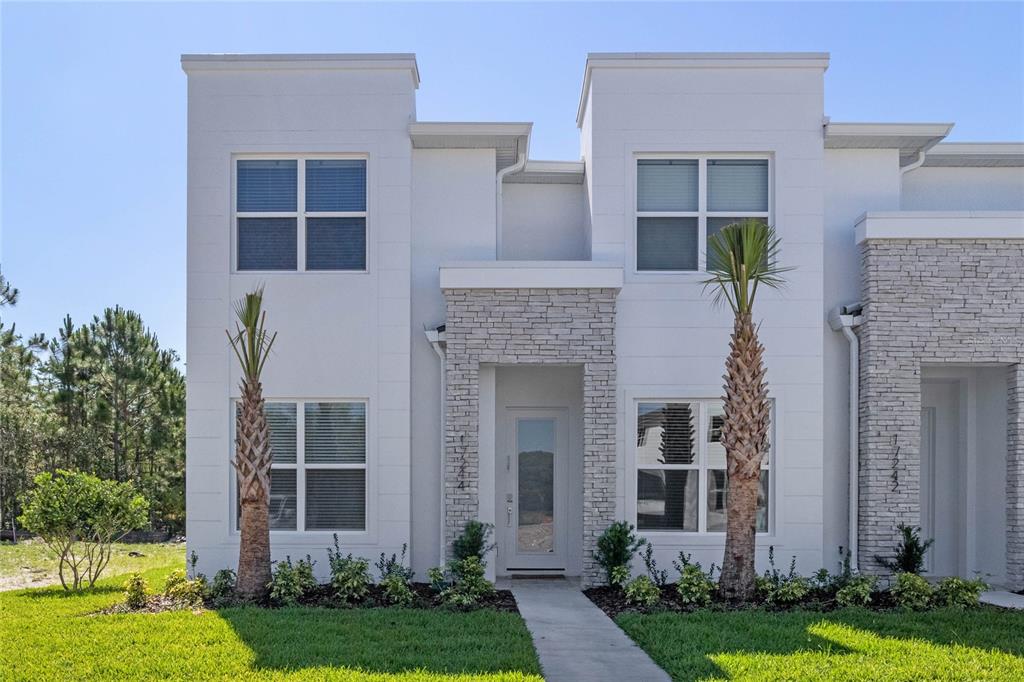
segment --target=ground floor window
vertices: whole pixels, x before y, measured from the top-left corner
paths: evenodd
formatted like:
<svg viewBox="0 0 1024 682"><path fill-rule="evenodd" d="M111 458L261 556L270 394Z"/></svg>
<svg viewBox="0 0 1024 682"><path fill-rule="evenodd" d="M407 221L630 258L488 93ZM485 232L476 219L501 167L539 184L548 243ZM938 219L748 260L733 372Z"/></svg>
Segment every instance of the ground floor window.
<svg viewBox="0 0 1024 682"><path fill-rule="evenodd" d="M270 486L270 527L276 531L363 531L366 525L366 403L361 401L267 401L265 405L273 456ZM237 482L235 488L236 528L238 509Z"/></svg>
<svg viewBox="0 0 1024 682"><path fill-rule="evenodd" d="M640 531L724 532L726 528L727 496L728 484L725 448L720 442L724 411L721 400L645 400L636 402L637 416L636 461L637 465L637 525ZM771 447L768 455L762 463L757 514L757 532L768 532L770 503Z"/></svg>

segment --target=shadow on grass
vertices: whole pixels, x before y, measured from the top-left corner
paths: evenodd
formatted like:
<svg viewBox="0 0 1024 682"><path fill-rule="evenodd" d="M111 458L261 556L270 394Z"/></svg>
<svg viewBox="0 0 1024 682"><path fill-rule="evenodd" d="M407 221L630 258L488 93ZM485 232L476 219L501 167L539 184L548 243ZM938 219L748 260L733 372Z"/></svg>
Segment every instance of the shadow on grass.
<svg viewBox="0 0 1024 682"><path fill-rule="evenodd" d="M40 587L30 587L11 591L12 594L34 600L47 599L71 599L84 598L113 593L123 593L123 587L116 585L105 584L77 590L66 590L58 584Z"/></svg>
<svg viewBox="0 0 1024 682"><path fill-rule="evenodd" d="M1024 628L1024 614L984 609L970 611L894 612L882 613L853 609L826 613L806 612L773 613L753 611L683 614L622 615L616 622L675 679L726 679L747 677L831 679L827 671L837 666L857 668L865 679L911 677L950 665L983 670L1020 664L1024 673L1024 639L1019 634ZM841 657L851 654L858 656L847 663Z"/></svg>
<svg viewBox="0 0 1024 682"><path fill-rule="evenodd" d="M518 615L485 610L469 613L454 613L426 610L398 609L332 609L310 608L267 609L245 607L224 609L217 612L234 630L240 639L255 655L254 666L258 668L285 670L320 667L358 668L369 672L394 673L416 670L447 674L480 674L513 671L536 675L539 671L529 634Z"/></svg>

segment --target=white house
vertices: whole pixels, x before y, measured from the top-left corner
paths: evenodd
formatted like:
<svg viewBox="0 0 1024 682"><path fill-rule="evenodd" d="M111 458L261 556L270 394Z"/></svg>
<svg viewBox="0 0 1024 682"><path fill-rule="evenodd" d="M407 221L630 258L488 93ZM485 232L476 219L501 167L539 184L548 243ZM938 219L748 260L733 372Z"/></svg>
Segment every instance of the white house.
<svg viewBox="0 0 1024 682"><path fill-rule="evenodd" d="M420 80L414 55L186 55L181 60L188 77L187 537L203 572L236 565L238 540L231 432L240 376L223 331L233 324L231 303L262 282L269 325L280 334L263 381L274 442L271 541L275 557L312 555L326 571L325 550L336 532L344 549L371 558L407 547L418 575L442 561L453 537L470 518L495 524L497 549L488 566L493 575L557 573L595 580L595 539L613 520L626 519L654 544L663 567L681 550L708 565L722 560L725 505L724 451L717 441L731 313L713 307L701 284L707 235L740 217L757 217L777 226L789 289L761 294L758 309L774 408L770 455L764 466L757 562L763 568L769 547L804 572L839 566L841 548L855 552L861 570L880 571L875 556L892 553L898 522L918 524L935 540L927 568L933 575L984 575L992 583L1024 588L1024 144L943 143L952 123L832 123L822 107L827 54L630 54L589 54L579 101L580 158L561 162L530 159L531 123L418 122L415 96Z"/></svg>

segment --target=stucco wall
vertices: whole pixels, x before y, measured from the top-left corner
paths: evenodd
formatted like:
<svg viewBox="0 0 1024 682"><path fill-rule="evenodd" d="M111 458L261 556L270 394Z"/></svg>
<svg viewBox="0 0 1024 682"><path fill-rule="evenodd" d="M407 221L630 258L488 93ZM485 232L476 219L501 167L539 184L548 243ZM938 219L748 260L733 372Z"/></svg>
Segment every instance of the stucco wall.
<svg viewBox="0 0 1024 682"><path fill-rule="evenodd" d="M406 127L415 114L413 78L409 68L361 70L348 63L345 68L304 68L251 70L244 67L190 71L188 80L187 447L186 465L188 550L199 554L199 570L209 575L237 563L238 534L231 529L233 472L230 467L231 399L238 395L238 370L223 331L233 326L232 302L259 284L264 284L268 327L280 332L262 382L267 399L354 398L367 399L367 532L341 534L343 547L367 557L398 550L409 540L410 222L411 145ZM234 273L232 262L232 155L245 153L360 153L368 156L368 273ZM321 574L327 573L325 551L331 534L278 531L271 534L274 559L311 553Z"/></svg>
<svg viewBox="0 0 1024 682"><path fill-rule="evenodd" d="M593 259L623 264L626 280L618 301L617 344L618 362L617 517L636 522L635 438L630 435L636 400L648 398L714 398L722 396L722 377L732 323L729 311L714 308L701 286L701 273L669 274L635 272L635 156L640 153L681 153L748 152L772 155L773 220L783 241L782 261L794 267L787 291L758 293L757 315L765 348L770 390L776 406L777 469L773 477L774 514L773 532L758 539L758 567L766 566L768 546L774 545L777 558L797 557L799 569L807 574L822 567L823 443L823 218L824 214L823 79L822 67L794 68L642 68L594 68L588 106L581 123L591 194ZM723 561L724 534L658 533L656 541L658 563L666 567L682 548L707 565Z"/></svg>
<svg viewBox="0 0 1024 682"><path fill-rule="evenodd" d="M500 257L505 260L584 260L590 258L584 224L584 190L582 184L545 184L505 183L503 190L502 252Z"/></svg>
<svg viewBox="0 0 1024 682"><path fill-rule="evenodd" d="M1024 576L1024 567L1014 549L1020 546L1022 505L1021 499L1024 450L1015 438L1015 425L1024 398L1016 381L1024 353L1024 240L868 240L863 247L863 282L864 322L858 331L861 342L860 445L860 562L862 570L878 572L874 556L892 556L898 522L920 524L920 387L922 363L997 363L1009 366L1007 495L1008 579L1019 584Z"/></svg>
<svg viewBox="0 0 1024 682"><path fill-rule="evenodd" d="M908 172L903 176L901 210L1024 210L1024 168L1016 167L931 167L925 166Z"/></svg>

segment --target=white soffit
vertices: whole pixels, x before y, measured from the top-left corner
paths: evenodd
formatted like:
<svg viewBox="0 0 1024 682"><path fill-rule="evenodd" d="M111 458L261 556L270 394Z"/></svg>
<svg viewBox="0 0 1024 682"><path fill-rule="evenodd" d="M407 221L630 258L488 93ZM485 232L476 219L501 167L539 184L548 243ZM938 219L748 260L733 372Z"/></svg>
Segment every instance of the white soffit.
<svg viewBox="0 0 1024 682"><path fill-rule="evenodd" d="M528 160L525 168L522 172L509 175L505 178L504 183L523 184L580 184L584 183L585 165L580 161L562 161Z"/></svg>
<svg viewBox="0 0 1024 682"><path fill-rule="evenodd" d="M410 69L415 89L419 87L420 79L417 61L414 53L318 53L314 54L181 54L181 68L187 73L200 71L306 70Z"/></svg>
<svg viewBox="0 0 1024 682"><path fill-rule="evenodd" d="M935 146L928 152L923 165L929 167L1024 167L1024 143L980 143L958 142L956 143L942 143Z"/></svg>
<svg viewBox="0 0 1024 682"><path fill-rule="evenodd" d="M857 123L829 122L825 128L825 149L899 149L900 165L905 166L915 162L921 152L927 152L947 136L953 127L953 123Z"/></svg>
<svg viewBox="0 0 1024 682"><path fill-rule="evenodd" d="M868 212L861 216L855 224L856 243L860 244L866 240L905 239L1024 239L1024 211L901 211L897 212Z"/></svg>
<svg viewBox="0 0 1024 682"><path fill-rule="evenodd" d="M416 122L409 125L409 132L414 148L419 149L495 149L497 169L501 169L516 162L520 154L528 154L529 139L532 129L532 123L526 122L496 123L478 122Z"/></svg>
<svg viewBox="0 0 1024 682"><path fill-rule="evenodd" d="M830 56L828 52L630 52L626 53L588 53L577 113L577 126L581 127L591 83L592 69L597 68L748 68L815 68L823 71L828 68Z"/></svg>
<svg viewBox="0 0 1024 682"><path fill-rule="evenodd" d="M440 268L440 288L445 289L508 289L531 288L608 288L621 289L623 282L623 269L621 265L589 261L462 261L443 264Z"/></svg>

